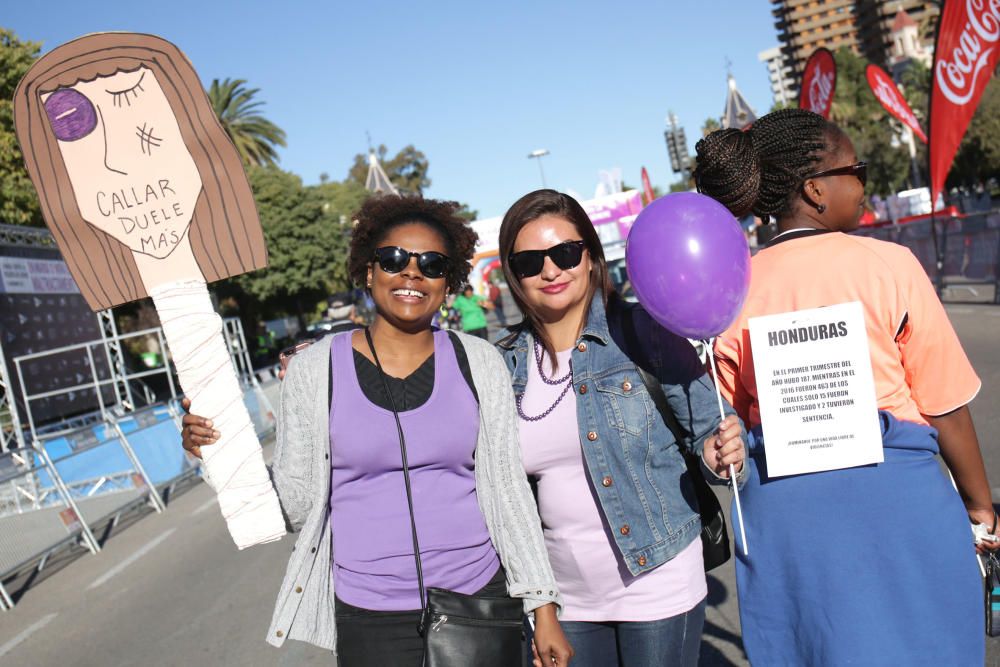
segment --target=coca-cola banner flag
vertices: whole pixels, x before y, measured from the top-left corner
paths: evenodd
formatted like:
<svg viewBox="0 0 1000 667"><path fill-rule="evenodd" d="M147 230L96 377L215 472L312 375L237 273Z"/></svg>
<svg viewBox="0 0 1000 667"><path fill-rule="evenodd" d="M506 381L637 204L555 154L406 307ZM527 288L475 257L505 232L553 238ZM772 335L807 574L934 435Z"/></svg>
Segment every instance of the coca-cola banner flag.
<svg viewBox="0 0 1000 667"><path fill-rule="evenodd" d="M930 140L929 149L931 187L934 201L943 190L945 180L959 146L1000 57L1000 0L950 0L945 3L939 22L935 51L930 113Z"/></svg>
<svg viewBox="0 0 1000 667"><path fill-rule="evenodd" d="M800 90L799 103L800 108L809 110L829 119L836 83L836 65L833 54L825 48L818 48L810 57L805 66Z"/></svg>
<svg viewBox="0 0 1000 667"><path fill-rule="evenodd" d="M926 144L928 140L912 110L888 73L878 65L868 64L866 68L866 78L875 96L890 114L909 128Z"/></svg>
<svg viewBox="0 0 1000 667"><path fill-rule="evenodd" d="M643 189L647 204L651 203L655 199L654 192L649 179L648 173L645 167L642 167L641 172L641 177Z"/></svg>

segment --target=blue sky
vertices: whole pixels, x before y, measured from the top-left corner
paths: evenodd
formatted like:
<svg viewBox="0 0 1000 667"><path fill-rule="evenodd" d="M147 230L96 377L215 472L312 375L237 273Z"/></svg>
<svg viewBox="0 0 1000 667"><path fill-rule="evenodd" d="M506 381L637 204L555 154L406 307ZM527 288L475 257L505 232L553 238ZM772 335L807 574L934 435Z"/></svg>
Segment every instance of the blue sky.
<svg viewBox="0 0 1000 667"><path fill-rule="evenodd" d="M685 127L691 148L705 118L721 114L726 93L726 58L740 88L759 114L772 106L766 70L756 54L778 43L767 0L624 2L416 2L279 1L138 3L115 0L85 3L59 0L46 3L8 3L0 22L23 38L43 42L43 51L90 31L123 30L156 33L179 45L207 84L214 78L244 78L260 90L267 115L287 132L288 146L280 151L280 165L315 184L323 171L338 180L345 177L354 155L366 149L366 131L393 153L411 142L429 157L432 185L424 194L467 202L484 217L502 214L516 198L542 185L537 164L525 156L535 148L549 149L543 165L548 186L592 197L600 170L620 167L626 184L638 185L640 168L646 166L654 184L665 187L674 180L663 139L666 113L672 110Z"/></svg>

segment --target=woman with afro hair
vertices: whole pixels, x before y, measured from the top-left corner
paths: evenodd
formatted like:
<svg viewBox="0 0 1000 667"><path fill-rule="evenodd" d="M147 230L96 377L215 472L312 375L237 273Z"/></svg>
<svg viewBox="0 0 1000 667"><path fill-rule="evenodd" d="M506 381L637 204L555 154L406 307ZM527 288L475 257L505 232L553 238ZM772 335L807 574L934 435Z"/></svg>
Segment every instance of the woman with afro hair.
<svg viewBox="0 0 1000 667"><path fill-rule="evenodd" d="M287 637L335 650L343 667L421 666L424 652L417 628L422 606L396 417L405 440L424 584L461 593L520 597L535 620L535 645L547 665L567 665L572 653L555 617L561 603L545 548L536 507L521 464L511 380L500 354L488 342L468 335L433 329L430 323L448 294L457 292L467 280L477 236L457 214L457 204L404 195L369 197L357 214L347 265L352 280L369 291L377 310L370 328L330 335L293 357L283 380L272 477L290 529L299 533L276 605L267 641L280 646ZM185 416L184 447L196 454L216 440L210 425L196 415Z"/></svg>
<svg viewBox="0 0 1000 667"><path fill-rule="evenodd" d="M758 119L749 131L719 130L698 141L695 177L699 190L724 204L737 218L750 213L776 222L778 234L753 258L751 284L743 312L715 344L721 390L747 425L751 451L742 498L751 555L739 553L736 565L743 639L750 662L760 665L983 665L984 659L982 589L974 554L997 545L984 540L974 548L969 524L982 524L992 534L997 528L990 490L968 406L981 385L922 267L906 247L848 233L856 228L863 206L867 164L859 161L850 139L835 125L813 113L798 109L777 111ZM775 478L767 473L748 318L854 302L862 303L875 383L884 450L884 463ZM939 453L955 478L957 493L938 467Z"/></svg>

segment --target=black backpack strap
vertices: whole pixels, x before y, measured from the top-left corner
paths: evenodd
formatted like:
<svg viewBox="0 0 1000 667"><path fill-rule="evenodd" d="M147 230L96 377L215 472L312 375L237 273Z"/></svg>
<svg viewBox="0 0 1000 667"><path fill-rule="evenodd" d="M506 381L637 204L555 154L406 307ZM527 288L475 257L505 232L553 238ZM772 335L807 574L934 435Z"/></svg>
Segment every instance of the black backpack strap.
<svg viewBox="0 0 1000 667"><path fill-rule="evenodd" d="M618 315L617 319L621 324L626 350L626 356L632 359L640 376L664 423L672 433L682 453L686 453L686 449L682 445L685 439L684 432L668 403L660 382L651 374L634 361L633 355L639 350L638 340L632 311L628 311L620 306L616 308Z"/></svg>
<svg viewBox="0 0 1000 667"><path fill-rule="evenodd" d="M693 453L683 444L686 440L685 433L667 401L665 393L658 379L639 365L633 358L640 350L633 317L634 310L626 309L616 302L613 308L616 316L609 318L609 323L618 322L621 327L626 356L632 359L640 376L664 423L672 433L685 463L697 501L697 510L702 526L701 534L703 558L706 572L728 561L730 554L725 518L719 502L704 476L702 457Z"/></svg>
<svg viewBox="0 0 1000 667"><path fill-rule="evenodd" d="M479 403L479 396L473 380L466 350L459 336L454 331L449 329L447 332L453 346L460 371L468 385L478 405Z"/></svg>

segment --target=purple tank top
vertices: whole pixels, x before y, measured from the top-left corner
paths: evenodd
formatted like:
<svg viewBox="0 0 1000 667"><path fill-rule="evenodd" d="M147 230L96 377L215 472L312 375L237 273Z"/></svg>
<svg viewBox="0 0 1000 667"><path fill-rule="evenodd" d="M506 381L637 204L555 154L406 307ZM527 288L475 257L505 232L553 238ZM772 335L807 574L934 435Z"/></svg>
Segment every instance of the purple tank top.
<svg viewBox="0 0 1000 667"><path fill-rule="evenodd" d="M362 393L355 370L350 331L332 338L333 400L330 416L331 462L331 526L333 537L333 571L336 596L349 604L366 609L382 611L415 610L421 608L397 430L392 412L374 405ZM474 456L479 428L479 407L460 369L451 343L445 331L434 332L434 384L430 397L422 406L399 414L406 442L417 530L421 551L425 587L438 587L469 594L484 587L500 567L475 493Z"/></svg>

